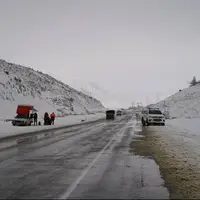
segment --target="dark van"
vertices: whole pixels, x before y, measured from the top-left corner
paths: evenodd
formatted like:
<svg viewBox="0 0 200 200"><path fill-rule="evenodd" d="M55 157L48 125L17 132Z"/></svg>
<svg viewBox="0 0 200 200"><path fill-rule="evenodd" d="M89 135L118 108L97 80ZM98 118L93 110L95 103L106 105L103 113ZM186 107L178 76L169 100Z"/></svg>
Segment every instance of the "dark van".
<svg viewBox="0 0 200 200"><path fill-rule="evenodd" d="M106 113L106 118L107 120L110 119L114 120L115 118L115 110L107 110Z"/></svg>

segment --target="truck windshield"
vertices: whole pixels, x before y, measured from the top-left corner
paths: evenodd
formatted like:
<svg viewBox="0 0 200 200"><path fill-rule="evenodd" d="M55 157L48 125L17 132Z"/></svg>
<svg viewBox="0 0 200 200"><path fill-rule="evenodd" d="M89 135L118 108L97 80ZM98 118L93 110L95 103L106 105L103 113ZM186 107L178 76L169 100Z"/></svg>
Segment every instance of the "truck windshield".
<svg viewBox="0 0 200 200"><path fill-rule="evenodd" d="M149 114L162 114L160 110L149 110Z"/></svg>
<svg viewBox="0 0 200 200"><path fill-rule="evenodd" d="M14 118L28 118L28 115L19 114Z"/></svg>
<svg viewBox="0 0 200 200"><path fill-rule="evenodd" d="M115 111L113 110L110 110L106 111L106 114L115 114Z"/></svg>

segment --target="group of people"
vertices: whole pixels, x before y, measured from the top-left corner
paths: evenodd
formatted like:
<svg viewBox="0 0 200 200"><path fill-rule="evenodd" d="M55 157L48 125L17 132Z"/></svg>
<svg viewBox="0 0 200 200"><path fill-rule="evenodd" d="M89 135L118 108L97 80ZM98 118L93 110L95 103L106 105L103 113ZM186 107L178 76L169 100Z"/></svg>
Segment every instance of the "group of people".
<svg viewBox="0 0 200 200"><path fill-rule="evenodd" d="M55 114L53 111L50 115L46 112L44 115L44 125L54 125L55 118Z"/></svg>
<svg viewBox="0 0 200 200"><path fill-rule="evenodd" d="M44 115L44 125L54 125L55 118L55 114L53 111L50 115L46 112ZM37 125L41 125L40 121L38 124L38 114L36 113L32 113L30 116L30 118L34 119L33 120L33 124L37 126Z"/></svg>
<svg viewBox="0 0 200 200"><path fill-rule="evenodd" d="M34 125L35 125L39 124L37 123L38 117L37 113L32 113L30 116L31 119L33 119Z"/></svg>

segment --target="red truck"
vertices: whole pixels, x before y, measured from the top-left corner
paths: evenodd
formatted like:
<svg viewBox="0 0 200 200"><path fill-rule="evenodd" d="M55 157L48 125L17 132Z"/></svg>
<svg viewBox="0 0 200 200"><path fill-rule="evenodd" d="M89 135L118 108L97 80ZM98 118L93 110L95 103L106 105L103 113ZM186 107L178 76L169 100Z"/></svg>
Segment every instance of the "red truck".
<svg viewBox="0 0 200 200"><path fill-rule="evenodd" d="M34 112L38 112L37 111L32 105L18 105L17 109L16 111L17 115L12 121L12 125L15 126L31 126L31 125L33 122L33 117L32 117Z"/></svg>

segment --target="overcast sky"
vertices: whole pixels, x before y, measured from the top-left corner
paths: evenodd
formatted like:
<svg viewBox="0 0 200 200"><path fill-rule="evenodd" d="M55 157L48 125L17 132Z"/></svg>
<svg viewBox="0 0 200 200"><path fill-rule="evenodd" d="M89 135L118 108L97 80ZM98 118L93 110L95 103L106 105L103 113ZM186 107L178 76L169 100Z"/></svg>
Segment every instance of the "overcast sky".
<svg viewBox="0 0 200 200"><path fill-rule="evenodd" d="M148 103L154 102L157 98L161 99L175 92L181 88L188 86L188 82L195 74L200 80L200 0L195 0L114 0L0 0L0 58L4 59L8 61L38 69L53 76L58 79L68 84L72 83L75 78L80 78L89 82L95 82L101 87L116 95L123 95L124 99L124 104L131 104L132 101L141 101L146 104L148 98Z"/></svg>

